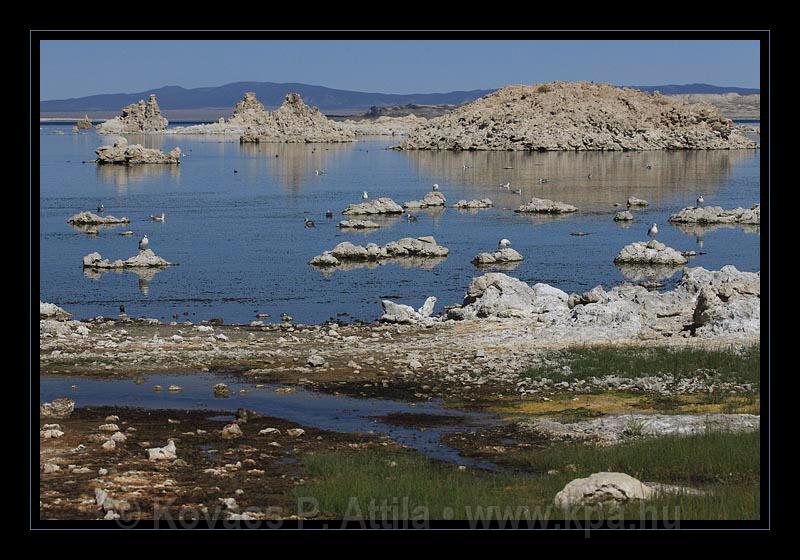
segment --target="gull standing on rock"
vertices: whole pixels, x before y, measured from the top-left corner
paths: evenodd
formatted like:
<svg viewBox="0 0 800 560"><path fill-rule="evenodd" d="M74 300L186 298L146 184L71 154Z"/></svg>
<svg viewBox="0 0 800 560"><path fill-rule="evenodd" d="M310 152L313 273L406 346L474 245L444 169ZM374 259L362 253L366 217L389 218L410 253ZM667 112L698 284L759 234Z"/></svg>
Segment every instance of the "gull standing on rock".
<svg viewBox="0 0 800 560"><path fill-rule="evenodd" d="M653 223L652 225L647 232L649 237L655 237L658 233L658 228L656 223Z"/></svg>
<svg viewBox="0 0 800 560"><path fill-rule="evenodd" d="M362 198L364 200L368 200L369 198L368 192L367 191L363 191Z"/></svg>
<svg viewBox="0 0 800 560"><path fill-rule="evenodd" d="M439 189L439 185L435 183L434 183L432 187L433 192L434 191L438 191Z"/></svg>
<svg viewBox="0 0 800 560"><path fill-rule="evenodd" d="M100 213L104 212L105 210L105 208L103 204L101 203L97 208L97 212Z"/></svg>
<svg viewBox="0 0 800 560"><path fill-rule="evenodd" d="M508 239L504 238L499 241L498 245L500 249L510 247L511 243Z"/></svg>
<svg viewBox="0 0 800 560"><path fill-rule="evenodd" d="M697 202L697 206L699 207L704 204L704 199L703 195L699 195L696 201Z"/></svg>
<svg viewBox="0 0 800 560"><path fill-rule="evenodd" d="M165 213L162 212L160 215L151 215L150 217L151 221L160 222L165 222Z"/></svg>
<svg viewBox="0 0 800 560"><path fill-rule="evenodd" d="M148 248L149 245L149 241L147 235L145 234L141 239L139 242L138 246L140 251L143 251Z"/></svg>

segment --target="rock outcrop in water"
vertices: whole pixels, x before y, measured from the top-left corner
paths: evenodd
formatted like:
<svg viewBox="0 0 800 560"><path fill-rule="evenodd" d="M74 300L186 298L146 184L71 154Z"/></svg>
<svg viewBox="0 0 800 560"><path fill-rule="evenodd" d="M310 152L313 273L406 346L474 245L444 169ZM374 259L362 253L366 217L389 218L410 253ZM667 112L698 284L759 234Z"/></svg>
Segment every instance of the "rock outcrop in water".
<svg viewBox="0 0 800 560"><path fill-rule="evenodd" d="M97 132L101 134L155 133L160 133L167 129L168 121L162 114L155 95L151 94L147 102L141 100L137 103L123 107L121 115L97 125Z"/></svg>
<svg viewBox="0 0 800 560"><path fill-rule="evenodd" d="M368 215L391 214L403 214L403 207L398 204L388 197L383 197L373 200L369 200L362 203L348 205L348 207L341 213L345 215Z"/></svg>
<svg viewBox="0 0 800 560"><path fill-rule="evenodd" d="M403 204L403 207L409 209L416 209L432 207L443 207L446 202L445 196L439 191L430 191L420 200L408 201Z"/></svg>
<svg viewBox="0 0 800 560"><path fill-rule="evenodd" d="M297 93L288 93L281 107L269 114L265 122L248 126L240 137L240 142L245 143L330 143L355 141L355 135L352 131L344 129L334 122L328 119L315 107L308 107Z"/></svg>
<svg viewBox="0 0 800 560"><path fill-rule="evenodd" d="M96 151L97 157L96 163L101 164L135 165L140 164L181 164L181 152L180 148L176 147L166 154L160 150L153 148L146 148L139 144L129 144L125 138L119 136L113 145L100 146Z"/></svg>
<svg viewBox="0 0 800 560"><path fill-rule="evenodd" d="M620 222L624 222L633 221L634 219L633 213L627 210L625 211L620 211L616 212L614 217L614 221Z"/></svg>
<svg viewBox="0 0 800 560"><path fill-rule="evenodd" d="M40 319L47 319L63 321L71 318L72 314L54 304L42 302L40 300Z"/></svg>
<svg viewBox="0 0 800 560"><path fill-rule="evenodd" d="M614 260L615 263L633 264L642 265L672 265L677 266L685 264L688 262L687 258L677 251L655 240L651 240L648 242L636 242L628 245L623 248Z"/></svg>
<svg viewBox="0 0 800 560"><path fill-rule="evenodd" d="M339 222L338 227L344 229L376 229L381 227L378 223L368 220L343 220Z"/></svg>
<svg viewBox="0 0 800 560"><path fill-rule="evenodd" d="M159 268L169 266L173 264L158 256L151 249L147 249L141 251L136 255L125 260L118 259L114 261L103 259L100 253L95 252L83 257L83 268L102 269L146 268Z"/></svg>
<svg viewBox="0 0 800 560"><path fill-rule="evenodd" d="M241 100L234 106L232 116L227 120L220 118L218 122L180 127L174 127L164 132L171 134L183 134L188 135L193 134L226 135L239 136L249 127L258 127L268 125L270 117L269 113L261 102L256 97L255 92L246 92Z"/></svg>
<svg viewBox="0 0 800 560"><path fill-rule="evenodd" d="M504 247L491 253L487 252L478 254L473 260L473 264L480 266L485 266L497 264L503 264L520 262L524 259L522 255L511 247Z"/></svg>
<svg viewBox="0 0 800 560"><path fill-rule="evenodd" d="M576 212L577 208L571 205L546 199L532 198L529 203L521 206L516 209L515 212L520 213L534 213L555 214L559 214Z"/></svg>
<svg viewBox="0 0 800 560"><path fill-rule="evenodd" d="M760 204L757 204L749 209L739 207L731 210L725 210L719 206L697 207L687 207L669 217L668 221L672 223L693 224L731 224L760 225Z"/></svg>
<svg viewBox="0 0 800 560"><path fill-rule="evenodd" d="M76 123L75 128L79 130L83 130L92 129L93 127L92 121L89 118L87 114L83 119L78 120Z"/></svg>
<svg viewBox="0 0 800 560"><path fill-rule="evenodd" d="M652 95L631 88L619 88L609 84L582 82L554 82L535 85L516 85L503 88L441 117L436 118L409 134L398 148L409 150L529 150L541 151L723 149L756 148L757 144L738 131L733 122L712 106L704 103L688 104L656 93Z"/></svg>
<svg viewBox="0 0 800 560"><path fill-rule="evenodd" d="M117 218L111 215L105 216L100 216L88 211L84 211L70 217L67 221L69 224L78 226L97 225L114 225L131 223L127 217Z"/></svg>
<svg viewBox="0 0 800 560"><path fill-rule="evenodd" d="M350 261L373 261L404 258L439 258L446 257L450 250L440 245L430 236L415 238L404 238L382 246L372 243L365 246L355 245L349 242L342 242L333 249L315 257L308 263L314 266L326 267L331 266L337 266L343 262Z"/></svg>
<svg viewBox="0 0 800 560"><path fill-rule="evenodd" d="M475 199L467 201L462 199L455 203L452 207L463 210L476 209L480 209L491 208L493 204L490 198L483 198L485 199L477 200Z"/></svg>

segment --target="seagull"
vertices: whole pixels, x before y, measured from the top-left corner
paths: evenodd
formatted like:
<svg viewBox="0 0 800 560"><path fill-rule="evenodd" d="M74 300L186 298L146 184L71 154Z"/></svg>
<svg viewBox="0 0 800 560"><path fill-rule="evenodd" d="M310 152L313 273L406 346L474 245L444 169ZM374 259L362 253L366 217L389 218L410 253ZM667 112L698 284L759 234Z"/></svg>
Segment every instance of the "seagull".
<svg viewBox="0 0 800 560"><path fill-rule="evenodd" d="M504 248L509 247L511 246L511 242L507 239L504 238L500 240L498 244L499 248Z"/></svg>
<svg viewBox="0 0 800 560"><path fill-rule="evenodd" d="M432 189L434 191L438 191L439 189L439 185L437 184L433 184Z"/></svg>
<svg viewBox="0 0 800 560"><path fill-rule="evenodd" d="M649 228L648 232L648 236L655 237L658 233L658 228L656 223L653 223L651 227Z"/></svg>
<svg viewBox="0 0 800 560"><path fill-rule="evenodd" d="M698 196L697 201L696 199L697 205L698 207L704 204L704 199L703 195L699 195L701 196Z"/></svg>
<svg viewBox="0 0 800 560"><path fill-rule="evenodd" d="M102 203L97 207L97 211L100 213L104 212L105 210L105 208L103 204Z"/></svg>
<svg viewBox="0 0 800 560"><path fill-rule="evenodd" d="M506 183L501 185L500 187L504 189L509 190L510 188L510 182L508 182Z"/></svg>
<svg viewBox="0 0 800 560"><path fill-rule="evenodd" d="M652 169L652 164L647 164L646 166L646 170L647 168L648 170Z"/></svg>
<svg viewBox="0 0 800 560"><path fill-rule="evenodd" d="M544 178L539 178L538 182L540 183L538 184L544 184L548 182L548 179Z"/></svg>
<svg viewBox="0 0 800 560"><path fill-rule="evenodd" d="M468 164L463 164L463 169L465 170L470 168L473 166L466 165Z"/></svg>
<svg viewBox="0 0 800 560"><path fill-rule="evenodd" d="M120 314L124 314L125 312L125 308L124 304L120 304L119 308Z"/></svg>
<svg viewBox="0 0 800 560"><path fill-rule="evenodd" d="M307 218L304 218L304 224L305 228L313 228L315 227L315 223L314 221Z"/></svg>
<svg viewBox="0 0 800 560"><path fill-rule="evenodd" d="M326 210L325 217L328 219L332 219L333 217L333 212L329 210L327 212Z"/></svg>
<svg viewBox="0 0 800 560"><path fill-rule="evenodd" d="M324 174L325 172L323 170L317 169L315 170L315 174L319 176Z"/></svg>
<svg viewBox="0 0 800 560"><path fill-rule="evenodd" d="M522 189L516 189L510 192L514 192L512 193L519 195L522 195Z"/></svg>
<svg viewBox="0 0 800 560"><path fill-rule="evenodd" d="M406 215L407 219L409 222L413 222L417 221L417 217L414 215L409 213L407 214Z"/></svg>
<svg viewBox="0 0 800 560"><path fill-rule="evenodd" d="M150 218L151 221L161 222L165 222L165 215L163 212L159 215L151 215Z"/></svg>
<svg viewBox="0 0 800 560"><path fill-rule="evenodd" d="M364 200L368 200L369 198L368 192L367 191L363 191L362 198Z"/></svg>
<svg viewBox="0 0 800 560"><path fill-rule="evenodd" d="M149 245L149 241L146 234L145 234L139 242L139 250L146 250Z"/></svg>
<svg viewBox="0 0 800 560"><path fill-rule="evenodd" d="M235 169L233 170L234 174L237 174L238 172L239 171Z"/></svg>
<svg viewBox="0 0 800 560"><path fill-rule="evenodd" d="M592 179L592 175L590 172L587 176L587 179L591 180Z"/></svg>

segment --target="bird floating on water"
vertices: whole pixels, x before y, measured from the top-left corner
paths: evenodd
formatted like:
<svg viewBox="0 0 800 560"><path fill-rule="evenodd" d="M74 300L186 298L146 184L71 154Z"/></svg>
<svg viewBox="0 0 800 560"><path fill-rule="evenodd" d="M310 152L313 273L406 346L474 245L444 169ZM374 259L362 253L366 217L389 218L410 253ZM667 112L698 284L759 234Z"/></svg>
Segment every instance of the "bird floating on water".
<svg viewBox="0 0 800 560"><path fill-rule="evenodd" d="M699 195L701 196L698 196L697 201L696 199L697 205L698 207L704 204L704 199L703 195Z"/></svg>
<svg viewBox="0 0 800 560"><path fill-rule="evenodd" d="M513 192L514 194L521 195L522 195L522 189L517 189L510 191Z"/></svg>
<svg viewBox="0 0 800 560"><path fill-rule="evenodd" d="M328 219L332 219L333 217L333 212L330 210L328 210L327 212L326 210L325 217Z"/></svg>
<svg viewBox="0 0 800 560"><path fill-rule="evenodd" d="M238 172L238 170L234 169L233 172L235 174L239 173Z"/></svg>
<svg viewBox="0 0 800 560"><path fill-rule="evenodd" d="M319 176L319 175L323 175L325 173L324 171L320 169L316 169L315 172L315 174Z"/></svg>
<svg viewBox="0 0 800 560"><path fill-rule="evenodd" d="M502 184L499 186L502 188L508 190L510 189L510 182L506 182L508 183Z"/></svg>
<svg viewBox="0 0 800 560"><path fill-rule="evenodd" d="M587 176L587 179L591 180L592 179L592 175L590 172Z"/></svg>
<svg viewBox="0 0 800 560"><path fill-rule="evenodd" d="M647 164L646 167L647 170L652 169L652 164Z"/></svg>
<svg viewBox="0 0 800 560"><path fill-rule="evenodd" d="M165 222L165 213L162 212L160 215L151 215L150 218L151 221L160 222Z"/></svg>
<svg viewBox="0 0 800 560"><path fill-rule="evenodd" d="M315 222L312 220L308 218L304 218L304 227L307 228L314 228L315 226Z"/></svg>
<svg viewBox="0 0 800 560"><path fill-rule="evenodd" d="M105 208L103 204L102 203L97 207L97 211L100 213L104 212L105 210Z"/></svg>
<svg viewBox="0 0 800 560"><path fill-rule="evenodd" d="M511 246L511 242L508 239L504 238L500 240L498 244L499 248L506 248Z"/></svg>
<svg viewBox="0 0 800 560"><path fill-rule="evenodd" d="M146 234L141 238L138 245L140 251L141 250L146 250L149 245L149 241Z"/></svg>
<svg viewBox="0 0 800 560"><path fill-rule="evenodd" d="M364 200L368 200L369 198L368 192L367 191L363 191L362 198Z"/></svg>
<svg viewBox="0 0 800 560"><path fill-rule="evenodd" d="M540 183L538 184L543 184L548 183L548 179L544 178L539 178L538 182Z"/></svg>
<svg viewBox="0 0 800 560"><path fill-rule="evenodd" d="M407 216L406 217L409 222L413 222L417 221L418 218L414 215L409 213L405 215Z"/></svg>
<svg viewBox="0 0 800 560"><path fill-rule="evenodd" d="M648 236L655 237L658 233L658 228L656 223L653 223L651 227L649 228L648 232Z"/></svg>

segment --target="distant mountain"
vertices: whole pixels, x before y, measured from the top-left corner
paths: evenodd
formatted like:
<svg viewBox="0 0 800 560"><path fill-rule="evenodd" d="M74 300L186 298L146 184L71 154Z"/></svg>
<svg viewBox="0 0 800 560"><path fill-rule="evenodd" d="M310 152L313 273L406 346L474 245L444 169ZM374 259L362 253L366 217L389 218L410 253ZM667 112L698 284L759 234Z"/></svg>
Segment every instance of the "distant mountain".
<svg viewBox="0 0 800 560"><path fill-rule="evenodd" d="M170 86L134 93L103 94L69 99L40 101L40 113L45 115L85 113L92 114L111 112L115 114L124 106L146 98L151 94L156 94L160 106L165 112L176 111L189 111L208 108L232 108L247 91L254 91L260 101L270 108L279 106L288 92L298 92L307 104L318 107L323 111L328 112L360 110L364 111L372 107L414 105L458 105L472 101L494 91L490 89L436 93L406 94L392 94L350 91L298 83L238 82L219 86L187 89L179 86ZM632 86L647 92L657 90L666 95L683 94L713 93L717 94L733 92L743 95L759 93L758 89L713 86L706 84L690 84L686 85Z"/></svg>
<svg viewBox="0 0 800 560"><path fill-rule="evenodd" d="M670 85L648 86L628 86L650 93L657 90L664 95L695 94L717 94L736 93L740 95L746 95L759 94L761 89L755 88L746 88L719 86L709 85L711 84L696 83L698 84Z"/></svg>
<svg viewBox="0 0 800 560"><path fill-rule="evenodd" d="M391 94L350 91L297 83L237 82L220 86L188 89L177 86L169 86L135 93L103 94L71 99L40 101L40 113L69 112L117 111L124 106L146 98L151 94L156 94L161 110L194 109L213 107L233 107L247 91L253 91L261 102L270 107L279 106L288 92L298 92L307 104L319 107L323 111L342 109L367 109L373 106L381 106L415 104L426 105L458 105L477 99L494 90L478 90L423 94Z"/></svg>

